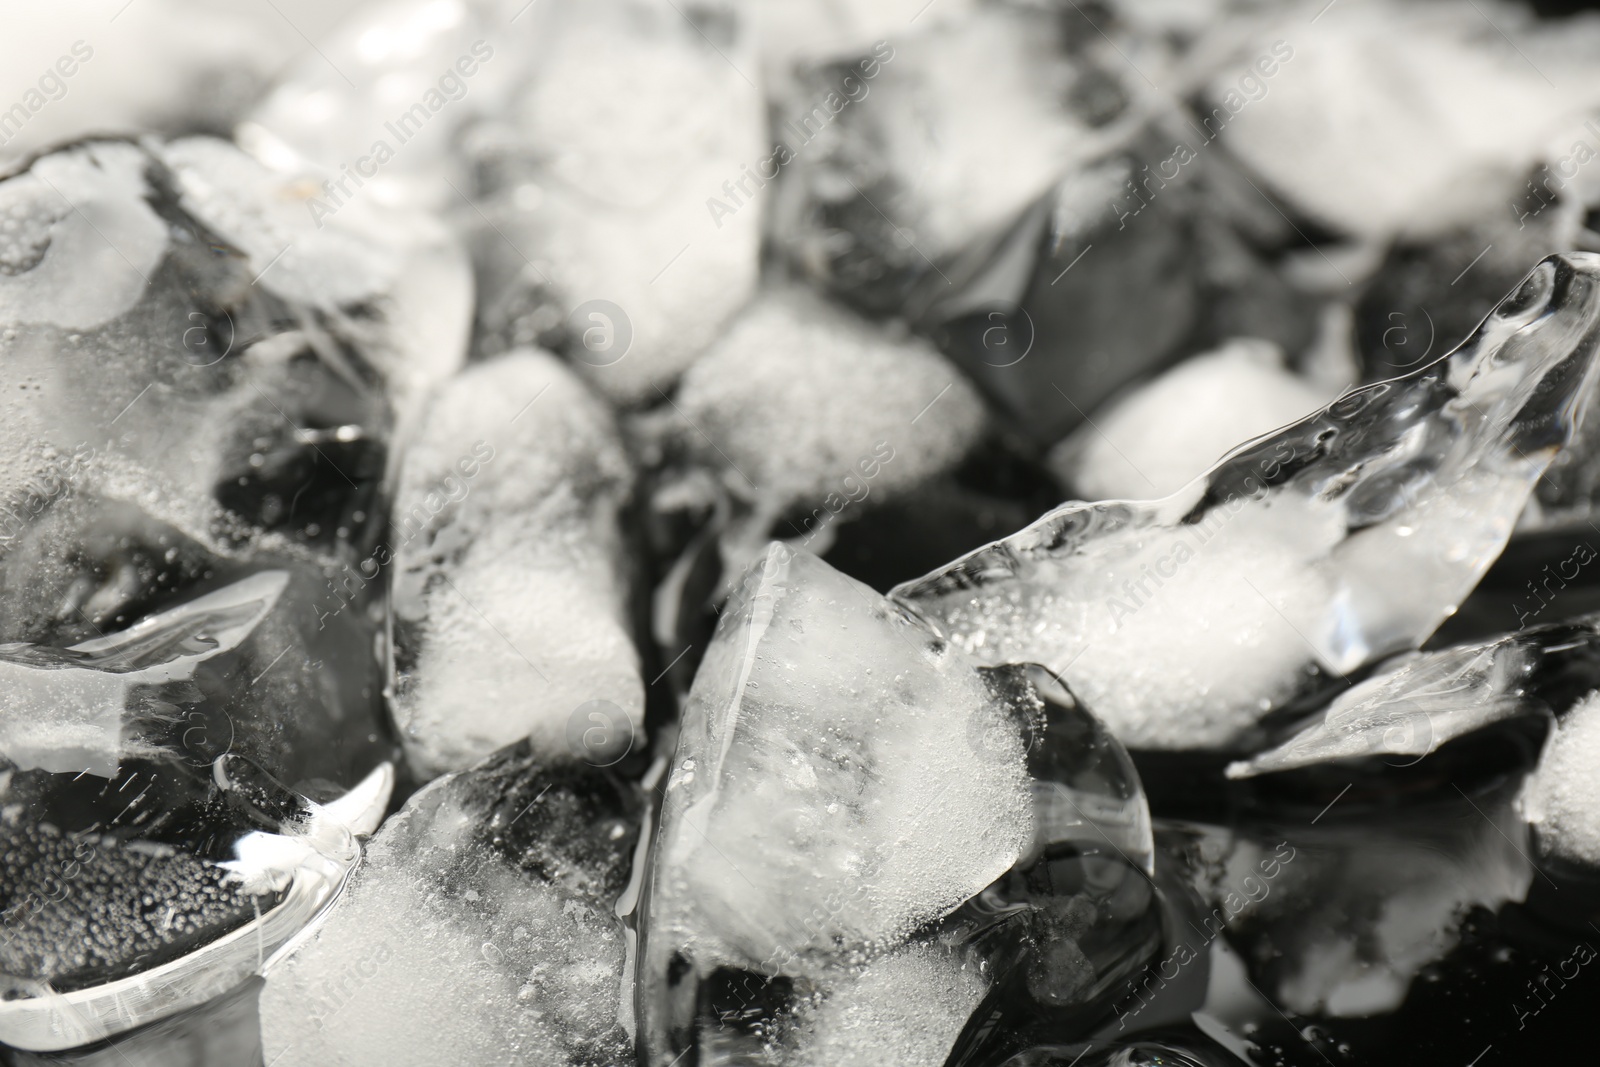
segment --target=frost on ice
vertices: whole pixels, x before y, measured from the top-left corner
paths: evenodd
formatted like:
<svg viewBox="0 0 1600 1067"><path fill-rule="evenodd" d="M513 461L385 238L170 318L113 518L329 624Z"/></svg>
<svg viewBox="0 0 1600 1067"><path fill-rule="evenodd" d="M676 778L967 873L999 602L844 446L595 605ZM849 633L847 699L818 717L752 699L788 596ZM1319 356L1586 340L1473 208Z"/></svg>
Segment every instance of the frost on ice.
<svg viewBox="0 0 1600 1067"><path fill-rule="evenodd" d="M693 1046L707 1063L731 1064L755 1055L783 1064L984 1062L1024 1045L1041 1027L1069 1027L1108 1009L1103 997L1148 960L1160 938L1148 878L1153 846L1145 797L1125 751L1071 695L1037 667L981 668L891 602L809 555L774 545L733 597L697 678L667 783L646 896L638 994L642 1044L648 1063L662 1067Z"/></svg>
<svg viewBox="0 0 1600 1067"><path fill-rule="evenodd" d="M1241 744L1261 716L1328 675L1339 676L1382 656L1418 645L1450 614L1499 553L1535 482L1568 439L1590 389L1600 321L1600 257L1582 253L1545 259L1460 349L1406 376L1359 389L1294 425L1235 449L1205 477L1160 502L1065 504L1028 528L894 591L893 596L929 619L962 648L985 663L1036 661L1056 671L1131 747L1225 747Z"/></svg>
<svg viewBox="0 0 1600 1067"><path fill-rule="evenodd" d="M552 756L566 752L569 715L589 700L608 700L627 714L633 733L642 733L644 689L628 619L629 579L619 515L631 489L632 471L608 410L563 363L547 353L524 350L470 367L437 394L403 462L394 510L396 713L412 763L426 776L465 768L503 745L532 735L536 751Z"/></svg>
<svg viewBox="0 0 1600 1067"><path fill-rule="evenodd" d="M942 964L936 948L901 948L919 927L946 915L1008 870L1029 846L1033 821L1022 739L972 663L880 596L808 555L774 546L729 606L691 694L669 779L652 869L640 973L641 1036L651 1065L663 1065L698 1040L695 1002L700 984L745 976L745 1001L813 985L832 990L835 1005L795 1021L798 1027L857 1026L887 1006L850 999L875 989L903 1001L906 976L921 974L951 990L942 1000L965 1004L976 992L977 977L936 978ZM909 953L854 972L848 961L894 951ZM938 1064L940 1056L896 1061Z"/></svg>
<svg viewBox="0 0 1600 1067"><path fill-rule="evenodd" d="M260 1005L264 1059L281 1067L379 1061L399 1067L455 1063L524 1063L557 1067L609 1067L629 1056L623 975L627 933L612 906L627 883L638 832L639 803L636 794L601 770L535 756L525 742L501 750L471 769L439 779L412 797L369 843L362 867L308 936L269 966Z"/></svg>

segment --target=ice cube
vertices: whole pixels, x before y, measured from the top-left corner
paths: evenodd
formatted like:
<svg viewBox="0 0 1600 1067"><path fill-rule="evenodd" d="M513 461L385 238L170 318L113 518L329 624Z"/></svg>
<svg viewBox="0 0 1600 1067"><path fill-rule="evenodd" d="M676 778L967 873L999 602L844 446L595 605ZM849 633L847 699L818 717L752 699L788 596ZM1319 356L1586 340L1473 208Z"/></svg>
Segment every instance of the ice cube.
<svg viewBox="0 0 1600 1067"><path fill-rule="evenodd" d="M1594 381L1593 365L1600 320L1600 257L1578 253L1545 260L1460 349L1404 377L1356 390L1313 416L1234 450L1206 476L1160 502L1063 505L1025 530L893 591L893 597L935 623L955 643L985 663L1038 662L1056 671L1129 746L1147 748L1228 747L1242 743L1262 715L1318 682L1422 642L1456 607L1500 551L1536 480L1568 439Z"/></svg>
<svg viewBox="0 0 1600 1067"><path fill-rule="evenodd" d="M1064 48L1066 19L1023 6L977 6L945 22L921 23L848 59L838 57L803 70L775 107L774 158L785 166L774 202L773 232L788 258L840 297L872 313L896 313L923 278L950 285L942 270L956 253L1007 225L1073 166L1094 156L1091 120L1074 107L1074 87L1097 77L1107 82L1119 109L1115 80Z"/></svg>
<svg viewBox="0 0 1600 1067"><path fill-rule="evenodd" d="M809 556L775 544L726 613L691 694L664 797L662 824L655 847L641 952L640 1009L643 1047L649 1064L663 1066L698 1042L697 989L720 974L749 972L750 992L785 999L811 985L833 988L852 973L848 961L903 946L918 928L947 914L1008 870L1033 840L1033 818L1022 739L1006 707L967 660L874 592ZM883 964L866 989L916 971L948 991L948 1003L966 1002L972 978L936 977L936 959ZM864 990L830 1025L849 1025L887 1009ZM927 1040L925 1020L906 1041Z"/></svg>
<svg viewBox="0 0 1600 1067"><path fill-rule="evenodd" d="M1238 443L1298 420L1333 398L1283 367L1281 352L1268 342L1239 338L1212 352L1191 358L1111 406L1052 450L1051 462L1059 477L1085 500L1161 498L1179 490Z"/></svg>
<svg viewBox="0 0 1600 1067"><path fill-rule="evenodd" d="M770 538L824 537L811 550L825 551L833 517L870 498L878 501L899 496L956 466L976 445L987 428L983 403L961 373L921 339L900 337L794 287L764 292L736 318L727 333L687 372L672 409L660 413L665 435L698 464L716 471L725 492L744 505L726 537L725 563L734 573L742 570ZM779 522L780 517L807 512L794 528Z"/></svg>
<svg viewBox="0 0 1600 1067"><path fill-rule="evenodd" d="M412 797L369 843L363 864L312 931L269 965L260 1007L264 1059L279 1066L379 1061L397 1066L444 1063L614 1064L629 1061L624 960L628 934L612 907L629 878L641 807L636 793L599 769L536 757L525 742L501 750L470 770L439 779Z"/></svg>
<svg viewBox="0 0 1600 1067"><path fill-rule="evenodd" d="M628 619L629 579L619 515L631 489L632 472L608 409L566 365L547 353L524 350L473 366L446 384L435 398L403 462L390 536L377 554L395 559L396 714L412 764L425 776L463 769L505 744L532 735L536 752L551 756L569 753L568 722L588 702L603 701L624 719L606 727L642 743L644 688ZM591 756L606 764L626 753L609 742Z"/></svg>
<svg viewBox="0 0 1600 1067"><path fill-rule="evenodd" d="M1565 152L1597 94L1590 64L1600 25L1587 19L1540 25L1527 10L1498 9L1493 34L1483 34L1485 15L1468 4L1410 8L1374 3L1343 4L1319 16L1315 35L1300 34L1303 23L1284 20L1255 29L1251 50L1265 60L1264 79L1245 66L1218 71L1206 94L1203 124L1273 192L1321 225L1368 239L1437 234L1482 217L1499 216L1522 191L1526 175L1551 143L1561 143Z"/></svg>
<svg viewBox="0 0 1600 1067"><path fill-rule="evenodd" d="M322 183L315 202L320 217L372 199L445 209L473 245L478 270L483 354L536 344L562 351L611 399L630 404L654 403L755 288L763 188L774 173L758 174L763 125L759 64L746 12L726 2L703 3L687 14L669 0L610 0L573 6L533 6L508 0L389 0L361 11L281 83L238 132L243 145L274 168Z"/></svg>

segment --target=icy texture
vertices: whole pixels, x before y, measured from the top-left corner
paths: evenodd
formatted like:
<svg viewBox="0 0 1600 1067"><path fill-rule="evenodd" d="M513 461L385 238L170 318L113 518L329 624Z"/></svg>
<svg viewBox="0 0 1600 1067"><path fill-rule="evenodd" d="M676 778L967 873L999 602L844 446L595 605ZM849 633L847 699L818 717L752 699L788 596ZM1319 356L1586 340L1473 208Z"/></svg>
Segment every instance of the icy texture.
<svg viewBox="0 0 1600 1067"><path fill-rule="evenodd" d="M412 763L427 776L465 768L505 744L531 735L540 754L566 754L568 719L586 701L605 700L621 709L629 722L611 724L619 737L642 733L644 688L627 618L628 579L618 515L631 486L631 469L608 410L562 362L544 352L521 351L472 367L447 384L434 401L403 463L390 534L396 569L396 713ZM621 752L593 754L607 763Z"/></svg>
<svg viewBox="0 0 1600 1067"><path fill-rule="evenodd" d="M727 613L696 680L667 786L649 890L640 987L641 1034L649 1063L663 1066L696 1040L692 1015L696 984L721 967L833 987L850 975L849 961L893 949L919 927L948 913L1004 873L1029 846L1033 824L1022 741L1002 704L966 658L922 629L883 598L808 555L774 546ZM835 1027L888 1010L869 981L858 1002L831 1015ZM915 1058L902 1047L897 1063L939 1062ZM879 980L893 983L900 965L888 965ZM927 1022L909 1040L926 1041Z"/></svg>
<svg viewBox="0 0 1600 1067"><path fill-rule="evenodd" d="M1405 657L1337 697L1325 711L1284 744L1228 767L1228 775L1236 779L1334 760L1387 754L1395 765L1408 764L1432 752L1450 740L1511 717L1532 712L1540 705L1526 691L1541 642L1510 637L1494 642ZM1571 633L1564 627L1554 643L1564 643Z"/></svg>
<svg viewBox="0 0 1600 1067"><path fill-rule="evenodd" d="M628 1061L629 1047L619 1017L626 932L611 907L627 880L637 834L638 803L602 771L545 762L520 745L501 751L469 771L443 778L412 797L371 842L361 868L313 932L270 966L260 1006L265 1061L281 1066L357 1063L408 1065L515 1063L604 1067Z"/></svg>
<svg viewBox="0 0 1600 1067"><path fill-rule="evenodd" d="M6 35L0 42L0 100L5 100L12 119L0 128L0 165L11 164L43 148L82 136L118 130L172 134L226 131L280 70L358 1L275 0L273 7L242 0L143 0L121 11L94 0L65 0L47 5L20 5L8 13Z"/></svg>
<svg viewBox="0 0 1600 1067"><path fill-rule="evenodd" d="M1314 33L1303 32L1305 23L1298 13L1260 31L1254 54L1265 55L1276 37L1285 43L1275 54L1283 61L1264 91L1248 99L1235 69L1219 73L1206 96L1208 130L1222 128L1222 141L1276 193L1322 225L1363 237L1433 235L1479 216L1502 214L1545 149L1559 142L1564 153L1600 93L1591 65L1600 25L1590 20L1571 20L1535 29L1530 12L1510 5L1392 5L1366 1L1340 4L1318 16Z"/></svg>
<svg viewBox="0 0 1600 1067"><path fill-rule="evenodd" d="M318 191L321 202L332 211L359 199L445 208L458 198L451 185L469 192L469 169L460 150L463 129L504 107L540 26L541 12L533 8L510 24L520 5L464 0L385 0L364 4L319 41L318 51L305 53L239 125L236 136L244 149L275 170L307 173L334 184ZM409 111L421 102L422 113Z"/></svg>
<svg viewBox="0 0 1600 1067"><path fill-rule="evenodd" d="M1268 342L1240 338L1211 353L1193 357L1111 406L1051 452L1053 470L1085 500L1156 499L1178 491L1239 443L1302 418L1332 398L1282 367L1282 353Z"/></svg>
<svg viewBox="0 0 1600 1067"><path fill-rule="evenodd" d="M1064 20L1042 10L992 4L942 22L918 22L855 56L809 67L776 107L773 137L795 161L786 167L775 202L773 230L795 263L822 279L843 298L881 312L894 309L908 286L968 243L1007 222L1043 193L1069 166L1086 161L1097 146L1085 117L1074 105L1080 83L1095 80L1062 47Z"/></svg>
<svg viewBox="0 0 1600 1067"><path fill-rule="evenodd" d="M528 5L520 0L402 0L371 5L349 21L317 55L306 58L240 128L241 143L276 170L311 176L320 214L370 200L443 208L472 239L479 276L486 353L537 343L569 354L609 398L627 403L654 402L755 289L763 180L748 177L763 151L759 66L745 14L729 4L708 4L687 15L669 0L612 0L574 5ZM722 198L726 212L710 209L710 197ZM722 186L742 182L729 202Z"/></svg>
<svg viewBox="0 0 1600 1067"><path fill-rule="evenodd" d="M532 343L559 344L608 398L627 404L654 402L755 290L764 183L754 175L765 148L754 41L742 8L722 3L706 4L691 20L671 0L605 0L552 8L537 59L502 119L474 132L471 147L485 180L480 217L472 215L489 349ZM621 319L608 309L573 314L595 299L620 307Z"/></svg>
<svg viewBox="0 0 1600 1067"><path fill-rule="evenodd" d="M799 1051L780 1061L795 1067L875 1067L887 1063L910 1066L942 1064L965 1021L980 1001L988 983L977 967L943 945L914 944L874 960L797 1015L793 1039Z"/></svg>
<svg viewBox="0 0 1600 1067"><path fill-rule="evenodd" d="M148 617L122 632L62 649L16 643L0 646L0 756L20 770L39 768L53 772L87 771L110 779L115 773L122 746L124 716L136 719L160 714L170 706L175 694L160 692L165 683L190 682L199 664L240 644L273 607L287 582L284 573L266 572L172 610Z"/></svg>
<svg viewBox="0 0 1600 1067"><path fill-rule="evenodd" d="M427 383L461 362L471 303L466 262L439 228L402 213L355 209L319 229L303 211L303 193L222 141L193 138L171 142L94 140L39 157L0 188L0 576L0 642L6 642L4 837L14 845L55 835L72 847L151 859L149 867L228 885L232 900L159 951L144 951L137 922L163 926L133 879L65 880L49 865L18 868L10 900L49 900L14 917L18 930L83 914L128 955L110 954L73 973L81 988L66 999L29 996L0 1003L0 1040L37 1049L92 1041L180 1010L237 984L312 914L355 856L351 835L385 802L396 745L383 720L381 586L361 559L377 533L390 437ZM278 786L240 791L224 764L240 759ZM310 806L290 810L261 798L282 794Z"/></svg>
<svg viewBox="0 0 1600 1067"><path fill-rule="evenodd" d="M1541 852L1600 868L1600 779L1594 771L1600 764L1600 691L1593 691L1573 706L1555 727L1546 745L1537 768L1527 781L1519 802L1524 818L1534 827Z"/></svg>
<svg viewBox="0 0 1600 1067"><path fill-rule="evenodd" d="M814 534L849 501L894 498L953 468L975 447L985 429L984 405L966 379L923 340L897 336L796 288L765 292L735 319L729 330L686 374L673 409L659 414L669 436L695 461L718 472L725 492L745 504L727 536L732 544L727 566L737 572L767 539L769 528L780 538ZM810 513L804 524L791 529L777 520L795 510Z"/></svg>
<svg viewBox="0 0 1600 1067"><path fill-rule="evenodd" d="M1321 412L1234 451L1206 476L1161 502L1066 504L1021 532L894 591L893 596L934 622L958 645L986 663L1037 661L1057 671L1126 744L1154 749L1238 744L1261 715L1291 698L1317 671L1340 676L1372 660L1420 643L1450 614L1498 554L1535 481L1568 438L1590 388L1600 314L1600 256L1574 254L1545 260L1460 349L1405 377L1354 391Z"/></svg>
<svg viewBox="0 0 1600 1067"><path fill-rule="evenodd" d="M1445 956L1457 943L1461 919L1475 906L1497 911L1506 901L1523 901L1535 875L1528 854L1527 833L1507 795L1468 797L1452 792L1429 807L1387 810L1381 820L1337 826L1339 807L1319 826L1283 827L1288 842L1277 851L1282 867L1261 898L1213 912L1226 918L1231 942L1251 967L1255 985L1284 1009L1304 1015L1363 1017L1397 1009L1421 969ZM1224 874L1221 885L1236 892L1242 881ZM1236 854L1249 862L1255 849Z"/></svg>

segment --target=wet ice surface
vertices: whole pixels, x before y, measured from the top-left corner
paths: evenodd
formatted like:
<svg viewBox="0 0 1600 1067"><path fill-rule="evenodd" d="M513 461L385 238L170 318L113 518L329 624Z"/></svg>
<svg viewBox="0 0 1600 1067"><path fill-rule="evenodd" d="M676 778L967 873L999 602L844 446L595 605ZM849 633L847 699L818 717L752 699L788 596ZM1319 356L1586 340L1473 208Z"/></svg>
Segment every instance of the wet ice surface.
<svg viewBox="0 0 1600 1067"><path fill-rule="evenodd" d="M470 239L478 269L481 350L488 354L535 344L562 351L611 399L626 404L654 403L755 289L762 181L750 177L750 162L762 155L761 100L742 69L758 70L748 18L730 5L705 5L690 19L665 0L614 0L568 7L432 1L379 4L361 11L330 42L332 60L310 56L240 127L241 142L269 165L325 184L319 201L332 213L362 199L427 205L445 212ZM730 184L725 214L707 210L705 192Z"/></svg>
<svg viewBox="0 0 1600 1067"><path fill-rule="evenodd" d="M626 883L638 832L638 797L607 773L563 759L545 760L524 743L501 750L469 770L440 779L412 797L369 843L361 867L332 907L305 938L269 967L260 1007L265 1061L284 1065L378 1062L397 1065L506 1062L592 1067L624 1062L629 1050L622 1020L632 1018L622 974L627 933L612 907Z"/></svg>
<svg viewBox="0 0 1600 1067"><path fill-rule="evenodd" d="M5 644L5 827L19 862L6 868L9 946L34 946L4 965L12 997L0 1010L5 1039L43 1049L86 1042L208 998L245 977L327 898L384 807L392 778L380 766L395 753L380 701L381 665L374 653L378 591L364 581L334 586L357 562L386 503L380 489L389 437L431 366L459 361L465 340L465 265L434 226L360 212L318 234L282 183L224 141L193 138L169 142L92 141L46 155L0 185L7 222L0 306L6 452L0 471L7 520L0 544L0 634ZM421 283L439 298L420 311L408 295ZM79 990L63 1000L37 998L50 988Z"/></svg>
<svg viewBox="0 0 1600 1067"><path fill-rule="evenodd" d="M1593 256L1543 263L1460 350L1404 378L1353 392L1320 413L1234 451L1206 477L1160 503L1067 504L1020 533L896 590L894 596L932 620L956 643L985 662L1036 661L1057 670L1128 745L1147 748L1220 747L1240 741L1263 714L1287 701L1319 674L1342 675L1377 657L1421 642L1451 613L1499 552L1532 487L1568 434L1591 382L1599 297Z"/></svg>
<svg viewBox="0 0 1600 1067"><path fill-rule="evenodd" d="M1594 256L1546 254L1600 247L1600 180L1566 172L1595 101L1593 18L1544 23L1499 4L1315 5L911 3L378 0L314 44L224 142L205 138L73 145L0 182L0 397L0 1039L54 1051L18 1063L484 1062L1105 1067L1540 1060L1587 1023L1597 841L1594 582L1561 569L1597 493ZM0 152L41 144L93 114L175 135L225 129L308 14L277 0L271 30L227 6L141 0L95 37L69 89ZM1517 289L1460 354L1429 364ZM130 82L125 38L160 71ZM64 34L78 10L25 19ZM28 70L33 38L0 49Z"/></svg>
<svg viewBox="0 0 1600 1067"><path fill-rule="evenodd" d="M983 671L882 597L805 554L774 546L736 594L698 676L668 781L646 899L639 993L643 1049L649 1063L664 1064L698 1046L703 1062L732 1063L757 1055L783 1063L980 1063L1002 1055L1037 1024L1017 1007L1033 1001L1044 1017L1092 1018L1099 998L1144 957L1148 937L1117 934L1146 920L1149 893L1135 863L1150 854L1149 823L1136 777L1118 745L1041 673Z"/></svg>
<svg viewBox="0 0 1600 1067"><path fill-rule="evenodd" d="M404 458L389 541L394 556L395 712L413 765L425 776L466 768L500 746L530 735L543 755L569 753L568 718L588 701L604 701L626 720L607 725L616 733L611 749L591 753L601 765L621 757L642 726L644 689L627 610L630 579L619 514L629 494L632 472L609 411L568 367L547 353L525 350L472 366L437 392Z"/></svg>

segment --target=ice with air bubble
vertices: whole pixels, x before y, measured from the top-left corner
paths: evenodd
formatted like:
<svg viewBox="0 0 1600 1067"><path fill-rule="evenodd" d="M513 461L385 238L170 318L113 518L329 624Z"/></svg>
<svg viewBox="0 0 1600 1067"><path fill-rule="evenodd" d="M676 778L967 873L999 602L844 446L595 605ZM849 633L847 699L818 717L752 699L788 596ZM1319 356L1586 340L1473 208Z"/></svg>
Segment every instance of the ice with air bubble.
<svg viewBox="0 0 1600 1067"><path fill-rule="evenodd" d="M239 128L240 144L278 172L308 179L316 218L332 218L367 200L438 209L470 241L479 278L480 348L486 355L533 344L563 351L610 400L629 405L653 404L756 288L763 180L750 169L764 151L762 100L751 77L759 68L749 16L739 5L717 2L698 6L690 17L668 0L607 0L579 5L531 5L515 0L393 0L364 7L283 79ZM716 191L725 210L708 209L707 191Z"/></svg>
<svg viewBox="0 0 1600 1067"><path fill-rule="evenodd" d="M938 1063L986 985L973 957L912 935L955 909L1007 871L1030 846L1034 819L1022 736L972 663L876 593L811 556L774 545L736 593L696 679L664 795L661 829L654 847L640 966L640 1023L647 1062L664 1065L693 1045L706 1051L733 1039L713 1063L760 1049L797 1062L819 1062L863 1031L875 1031L873 1047L900 1063ZM753 1011L759 1023L730 1037L697 1011L701 988L724 988L729 1012Z"/></svg>
<svg viewBox="0 0 1600 1067"><path fill-rule="evenodd" d="M627 887L638 834L640 804L635 790L598 769L566 760L546 760L522 743L501 750L469 770L439 779L412 797L369 843L362 866L314 929L268 968L260 1005L264 1060L284 1066L378 1061L398 1067L454 1062L605 1066L628 1061L632 1004L623 978L629 934L616 913L616 901Z"/></svg>
<svg viewBox="0 0 1600 1067"><path fill-rule="evenodd" d="M764 290L732 320L723 336L686 372L673 405L637 422L669 454L686 460L687 477L656 490L662 499L689 494L710 473L715 495L730 502L733 510L720 534L724 570L733 575L743 571L771 539L801 539L810 551L822 555L832 541L834 519L861 502L899 499L959 464L977 444L988 426L980 397L958 371L925 341L896 334L793 286Z"/></svg>
<svg viewBox="0 0 1600 1067"><path fill-rule="evenodd" d="M318 907L355 855L351 835L385 805L397 747L382 708L381 585L352 580L386 507L385 476L392 437L413 418L417 397L462 361L471 311L466 257L437 223L371 203L319 229L304 210L304 192L220 139L193 137L169 141L93 138L35 157L0 185L0 573L0 634L8 679L0 719L7 839L43 858L17 867L8 900L47 899L16 922L70 923L100 914L105 952L79 970L85 987L71 1004L39 996L37 983L0 1006L0 1040L40 1049L89 1042L193 1004L240 982ZM321 812L304 834L228 792L218 775L223 760L241 760ZM156 884L216 896L203 915L151 912L142 886ZM57 879L57 859L94 877Z"/></svg>
<svg viewBox="0 0 1600 1067"><path fill-rule="evenodd" d="M1420 644L1451 614L1499 554L1534 485L1573 432L1593 385L1596 345L1600 338L1600 257L1578 252L1544 260L1459 349L1405 376L1358 389L1288 427L1240 446L1185 489L1154 502L1067 503L1020 532L894 590L891 596L928 619L962 649L985 663L1038 662L1054 670L1129 746L1148 748L1241 747L1251 742L1258 720L1319 682Z"/></svg>
<svg viewBox="0 0 1600 1067"><path fill-rule="evenodd" d="M609 411L574 372L550 353L524 349L472 367L447 383L433 400L403 461L391 533L395 563L396 713L412 763L425 775L464 769L503 745L531 735L538 752L569 753L568 720L585 703L603 700L611 717L604 746L581 754L605 765L624 755L632 738L642 739L644 687L629 625L629 578L620 516L632 484L631 468Z"/></svg>

